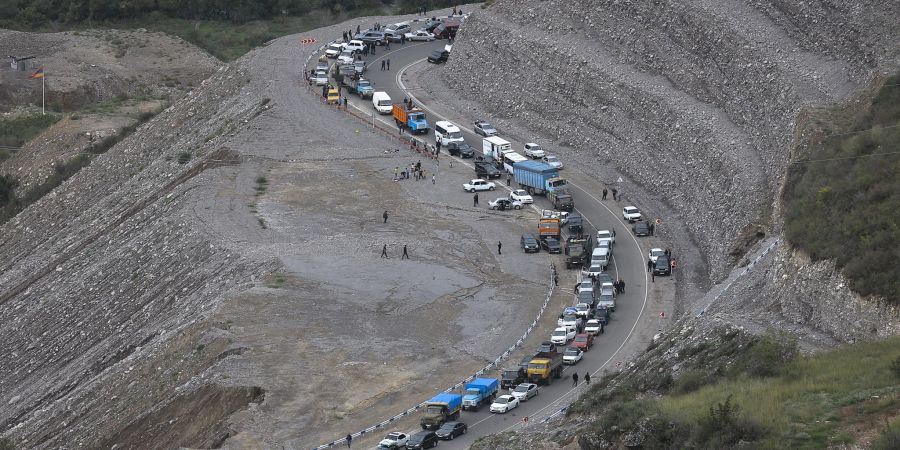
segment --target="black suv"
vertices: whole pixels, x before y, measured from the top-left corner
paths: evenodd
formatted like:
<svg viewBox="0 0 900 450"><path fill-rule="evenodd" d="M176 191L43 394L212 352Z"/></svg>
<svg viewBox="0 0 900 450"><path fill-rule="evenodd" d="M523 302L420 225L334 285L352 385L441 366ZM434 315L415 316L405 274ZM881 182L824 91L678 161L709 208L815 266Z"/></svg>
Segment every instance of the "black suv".
<svg viewBox="0 0 900 450"><path fill-rule="evenodd" d="M521 237L521 245L523 249L526 253L539 252L540 248L539 244L534 236L529 234L523 234Z"/></svg>
<svg viewBox="0 0 900 450"><path fill-rule="evenodd" d="M582 234L584 230L583 225L583 218L579 215L573 214L568 217L567 225L569 232L573 234L578 235Z"/></svg>
<svg viewBox="0 0 900 450"><path fill-rule="evenodd" d="M632 230L635 236L650 236L650 232L649 223L642 221L636 223L632 226Z"/></svg>
<svg viewBox="0 0 900 450"><path fill-rule="evenodd" d="M446 62L449 57L449 52L445 50L436 50L430 54L427 58L428 62L438 64L436 63Z"/></svg>
<svg viewBox="0 0 900 450"><path fill-rule="evenodd" d="M496 167L493 163L486 161L476 161L475 164L475 172L478 177L485 178L499 178L503 175Z"/></svg>
<svg viewBox="0 0 900 450"><path fill-rule="evenodd" d="M552 237L546 237L541 240L541 247L545 249L548 253L555 254L561 254L561 249L560 242L556 239Z"/></svg>
<svg viewBox="0 0 900 450"><path fill-rule="evenodd" d="M659 275L670 275L671 269L671 265L670 261L668 257L664 255L660 255L657 259L654 268L654 274Z"/></svg>
<svg viewBox="0 0 900 450"><path fill-rule="evenodd" d="M421 431L410 437L407 444L407 449L414 450L431 448L438 445L438 437L436 433L432 431Z"/></svg>
<svg viewBox="0 0 900 450"><path fill-rule="evenodd" d="M462 158L473 158L475 155L475 149L468 144L464 142L449 142L446 146L448 153L452 156L458 156Z"/></svg>

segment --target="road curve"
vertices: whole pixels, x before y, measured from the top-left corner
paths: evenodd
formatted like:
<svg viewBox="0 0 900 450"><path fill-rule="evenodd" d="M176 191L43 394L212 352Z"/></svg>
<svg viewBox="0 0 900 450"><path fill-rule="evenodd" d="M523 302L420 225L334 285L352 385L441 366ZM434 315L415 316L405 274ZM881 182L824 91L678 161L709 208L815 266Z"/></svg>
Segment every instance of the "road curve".
<svg viewBox="0 0 900 450"><path fill-rule="evenodd" d="M441 448L463 449L468 447L479 437L504 431L524 424L523 418L527 416L534 423L558 411L576 398L582 386L574 387L569 375L576 370L582 379L585 372L595 375L625 359L622 350L640 325L648 300L648 280L645 263L645 250L631 232L630 228L620 217L617 204L610 200L601 200L592 192L599 192L603 187L599 182L571 168L563 169L563 174L571 183L578 212L587 220L586 233L601 229L615 229L618 238L611 268L612 275L627 281L627 291L618 297L616 311L606 332L598 337L594 347L577 366L566 367L563 379L541 388L540 394L513 411L503 415L490 414L485 407L480 412L465 412L460 419L469 425L469 432L455 440L441 443ZM469 126L476 118L470 117L464 122L446 117L466 117L456 112L444 109L441 105L424 104L420 97L422 93L416 86L407 86L403 79L404 72L425 63L425 57L435 49L444 47L445 41L410 43L403 46L395 44L390 51L380 47L378 54L369 56L365 77L373 83L377 91L385 91L397 104L405 97L409 97L428 114L428 121L432 124L438 120L450 120L460 127L467 142L477 150L481 148L481 136L476 135ZM375 114L371 101L349 96L350 106L391 128L395 127L392 116ZM517 136L502 135L520 154L524 141ZM573 282L576 275L574 271L561 271L561 280ZM551 207L545 198L537 197L534 204L538 209ZM382 60L389 60L393 70L380 70ZM419 138L433 144L433 132ZM549 335L551 330L536 330L536 333ZM471 164L455 157L454 163ZM411 405L398 405L399 410ZM450 158L445 153L441 158ZM569 289L563 284L563 291Z"/></svg>

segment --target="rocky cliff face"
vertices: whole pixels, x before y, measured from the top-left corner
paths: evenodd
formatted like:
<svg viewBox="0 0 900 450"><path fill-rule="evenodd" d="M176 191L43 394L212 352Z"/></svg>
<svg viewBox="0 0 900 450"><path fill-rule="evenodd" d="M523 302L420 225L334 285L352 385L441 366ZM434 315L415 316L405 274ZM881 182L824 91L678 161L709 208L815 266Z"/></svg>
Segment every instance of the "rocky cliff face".
<svg viewBox="0 0 900 450"><path fill-rule="evenodd" d="M795 3L774 1L713 2L680 0L663 2L613 1L564 2L560 0L525 3L500 0L470 16L454 47L454 56L442 77L446 83L478 100L500 120L512 119L570 149L592 171L611 166L679 211L709 262L713 280L728 273L730 245L745 228L755 223L770 223L771 206L788 162L796 115L804 106L842 101L882 69L897 63L899 33L891 20L900 10L896 3L872 1L847 6L827 1Z"/></svg>

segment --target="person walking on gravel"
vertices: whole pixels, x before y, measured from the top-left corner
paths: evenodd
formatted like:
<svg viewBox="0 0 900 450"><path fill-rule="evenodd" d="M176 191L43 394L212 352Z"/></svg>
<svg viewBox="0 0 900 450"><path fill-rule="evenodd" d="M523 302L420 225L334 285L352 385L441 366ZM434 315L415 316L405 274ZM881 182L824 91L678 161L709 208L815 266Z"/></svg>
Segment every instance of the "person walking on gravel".
<svg viewBox="0 0 900 450"><path fill-rule="evenodd" d="M608 191L605 187L602 192L602 200L606 200L607 198Z"/></svg>
<svg viewBox="0 0 900 450"><path fill-rule="evenodd" d="M617 197L618 193L617 189L613 188L612 191L613 200L617 200Z"/></svg>
<svg viewBox="0 0 900 450"><path fill-rule="evenodd" d="M386 243L385 245L384 243L381 255L381 258L388 258L387 249Z"/></svg>
<svg viewBox="0 0 900 450"><path fill-rule="evenodd" d="M407 245L404 245L403 247L403 251L401 259L409 259L408 253L407 250Z"/></svg>
<svg viewBox="0 0 900 450"><path fill-rule="evenodd" d="M345 439L346 440L347 448L351 448L352 438L353 437L349 434L348 434Z"/></svg>
<svg viewBox="0 0 900 450"><path fill-rule="evenodd" d="M502 246L502 242L499 242L498 240L498 247L497 245L498 251L498 255L500 255L503 253L501 252Z"/></svg>
<svg viewBox="0 0 900 450"><path fill-rule="evenodd" d="M574 373L572 374L573 386L577 386L578 382L578 378L579 378L577 373Z"/></svg>
<svg viewBox="0 0 900 450"><path fill-rule="evenodd" d="M383 214L384 223L386 224L386 223L388 219L388 212L386 209ZM396 175L395 176L396 178Z"/></svg>
<svg viewBox="0 0 900 450"><path fill-rule="evenodd" d="M478 195L476 192L473 197L473 207L477 207L478 205Z"/></svg>

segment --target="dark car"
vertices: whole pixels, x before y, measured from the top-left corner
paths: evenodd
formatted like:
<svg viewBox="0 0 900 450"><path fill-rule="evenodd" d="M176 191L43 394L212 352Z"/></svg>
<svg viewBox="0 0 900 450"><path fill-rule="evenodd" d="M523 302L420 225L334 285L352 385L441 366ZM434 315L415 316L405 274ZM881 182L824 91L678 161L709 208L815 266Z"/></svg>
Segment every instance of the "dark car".
<svg viewBox="0 0 900 450"><path fill-rule="evenodd" d="M462 158L473 158L475 155L475 149L468 144L464 142L452 142L446 145L447 150L451 156L458 156Z"/></svg>
<svg viewBox="0 0 900 450"><path fill-rule="evenodd" d="M561 254L561 246L558 240L552 237L547 237L541 240L541 247L549 253L554 254Z"/></svg>
<svg viewBox="0 0 900 450"><path fill-rule="evenodd" d="M407 444L407 449L414 450L432 448L438 445L438 437L436 433L432 431L421 431L410 437Z"/></svg>
<svg viewBox="0 0 900 450"><path fill-rule="evenodd" d="M449 52L445 50L435 50L427 58L428 62L438 64L436 63L446 62L449 57Z"/></svg>
<svg viewBox="0 0 900 450"><path fill-rule="evenodd" d="M523 249L526 253L536 252L540 252L540 247L538 241L534 236L529 234L521 235L521 245Z"/></svg>
<svg viewBox="0 0 900 450"><path fill-rule="evenodd" d="M650 232L649 223L642 221L636 223L632 226L632 230L635 236L649 236Z"/></svg>
<svg viewBox="0 0 900 450"><path fill-rule="evenodd" d="M475 161L475 172L478 177L489 179L492 178L499 178L503 175L498 168L492 163L488 161Z"/></svg>
<svg viewBox="0 0 900 450"><path fill-rule="evenodd" d="M556 352L556 346L557 345L552 342L548 341L543 341L539 347L538 346L537 352Z"/></svg>
<svg viewBox="0 0 900 450"><path fill-rule="evenodd" d="M460 25L460 20L449 19L444 21L433 30L433 35L434 33L436 39L447 39L451 38L455 39L456 34Z"/></svg>
<svg viewBox="0 0 900 450"><path fill-rule="evenodd" d="M431 33L439 26L443 23L441 20L432 20L430 19L425 22L425 25L423 29Z"/></svg>
<svg viewBox="0 0 900 450"><path fill-rule="evenodd" d="M596 300L594 296L594 292L590 290L585 290L577 293L577 303L585 303L594 307Z"/></svg>
<svg viewBox="0 0 900 450"><path fill-rule="evenodd" d="M614 283L614 282L611 276L606 272L603 272L596 276L598 286L601 286L606 283Z"/></svg>
<svg viewBox="0 0 900 450"><path fill-rule="evenodd" d="M609 324L610 316L609 309L604 306L598 306L593 313L593 318L599 320L604 327Z"/></svg>
<svg viewBox="0 0 900 450"><path fill-rule="evenodd" d="M655 275L670 275L671 269L671 265L670 261L668 257L664 255L660 255L657 260L653 269Z"/></svg>
<svg viewBox="0 0 900 450"><path fill-rule="evenodd" d="M568 217L567 226L570 233L575 235L579 235L583 233L583 218L579 215L573 214Z"/></svg>
<svg viewBox="0 0 900 450"><path fill-rule="evenodd" d="M451 440L458 436L465 434L467 431L467 425L462 422L447 422L439 428L435 433L439 439L447 440Z"/></svg>

